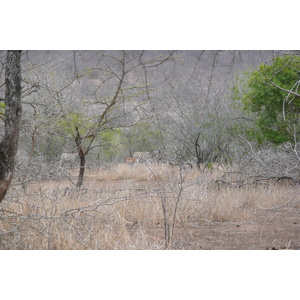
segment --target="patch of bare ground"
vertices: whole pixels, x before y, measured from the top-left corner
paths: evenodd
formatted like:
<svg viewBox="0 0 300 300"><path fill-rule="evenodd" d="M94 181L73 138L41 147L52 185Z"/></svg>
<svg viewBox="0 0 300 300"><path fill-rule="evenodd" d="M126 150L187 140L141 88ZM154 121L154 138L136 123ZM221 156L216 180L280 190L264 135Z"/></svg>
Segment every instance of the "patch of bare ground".
<svg viewBox="0 0 300 300"><path fill-rule="evenodd" d="M0 218L0 249L7 249L183 249L188 250L195 249L300 249L300 243L300 221L299 187L288 183L282 184L246 185L242 187L215 184L223 171L217 169L201 172L196 169L183 169L162 165L139 165L135 167L121 164L108 169L87 169L83 189L75 189L77 170L69 170L66 178L54 180L32 182L25 187L16 183L11 188L5 200L1 203Z"/></svg>
<svg viewBox="0 0 300 300"><path fill-rule="evenodd" d="M267 250L300 249L300 229L299 220L300 214L299 209L289 208L278 212L270 211L253 211L249 216L249 221L232 223L228 222L193 225L188 228L177 228L176 241L174 245L174 249L196 250L200 249L229 250Z"/></svg>

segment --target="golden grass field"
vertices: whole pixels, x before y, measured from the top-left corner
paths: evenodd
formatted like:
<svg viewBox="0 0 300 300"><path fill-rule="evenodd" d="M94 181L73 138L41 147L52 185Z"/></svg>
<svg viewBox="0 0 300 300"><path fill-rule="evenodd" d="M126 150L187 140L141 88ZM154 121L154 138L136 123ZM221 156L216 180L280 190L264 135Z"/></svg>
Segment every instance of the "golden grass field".
<svg viewBox="0 0 300 300"><path fill-rule="evenodd" d="M143 165L133 166L120 164L108 169L87 169L82 189L75 189L78 169L68 170L69 178L62 176L60 180L32 181L25 185L12 184L8 194L1 204L0 227L0 249L121 249L240 249L300 249L299 226L299 186L283 183L279 184L272 182L256 185L237 186L218 184L218 179L222 178L225 171L219 169L200 171L195 168L182 170L178 168L165 165Z"/></svg>

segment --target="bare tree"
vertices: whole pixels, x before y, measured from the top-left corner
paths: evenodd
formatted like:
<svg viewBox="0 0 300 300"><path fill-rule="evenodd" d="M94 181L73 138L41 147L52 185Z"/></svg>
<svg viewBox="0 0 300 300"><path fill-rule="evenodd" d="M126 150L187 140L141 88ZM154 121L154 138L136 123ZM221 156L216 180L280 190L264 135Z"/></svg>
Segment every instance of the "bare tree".
<svg viewBox="0 0 300 300"><path fill-rule="evenodd" d="M174 79L166 84L164 92L160 95L161 103L164 107L156 123L161 130L166 132L170 138L168 148L172 147L169 152L173 152L173 159L178 162L189 161L194 161L200 170L200 164L207 164L211 162L229 162L231 159L229 146L231 142L230 129L232 122L230 119L230 108L226 96L226 83L219 80L208 77L206 81L202 79L185 82L179 82ZM209 84L210 88L206 85Z"/></svg>
<svg viewBox="0 0 300 300"><path fill-rule="evenodd" d="M61 174L61 170L57 168L59 157L63 152L69 152L66 137L68 134L64 129L62 123L62 109L57 103L57 98L62 97L64 92L69 96L63 98L64 106L70 105L73 95L78 91L72 88L73 93L65 92L77 79L69 71L72 53L65 52L54 53L50 51L49 57L46 53L34 51L22 51L22 119L20 131L19 144L14 174L14 183L18 184L27 185L29 182L38 178L52 178Z"/></svg>
<svg viewBox="0 0 300 300"><path fill-rule="evenodd" d="M116 53L106 52L99 52L99 59L93 68L89 68L89 72L96 74L97 82L96 86L92 92L88 91L86 96L88 104L89 128L86 123L75 126L74 138L80 161L80 169L77 183L77 187L81 187L83 180L86 160L86 156L92 149L102 146L97 142L97 138L103 131L116 128L129 127L139 123L141 120L150 119L148 111L143 109L146 104L142 97L148 87L147 79L144 80L136 78L138 70L146 70L148 68L157 66L171 59L172 52L162 56L152 57L144 51L121 51Z"/></svg>
<svg viewBox="0 0 300 300"><path fill-rule="evenodd" d="M2 201L9 187L12 180L15 163L15 158L18 148L19 134L22 114L21 95L21 67L20 65L21 51L8 51L7 53L5 71L5 99L4 99L6 107L5 112L5 131L4 136L0 144L0 201Z"/></svg>

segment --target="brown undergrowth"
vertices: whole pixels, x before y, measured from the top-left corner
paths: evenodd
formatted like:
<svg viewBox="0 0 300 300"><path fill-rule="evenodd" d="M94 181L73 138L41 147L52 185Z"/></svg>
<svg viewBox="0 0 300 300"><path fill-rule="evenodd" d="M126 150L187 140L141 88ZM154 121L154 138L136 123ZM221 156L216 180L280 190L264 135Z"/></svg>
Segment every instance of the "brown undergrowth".
<svg viewBox="0 0 300 300"><path fill-rule="evenodd" d="M162 165L140 165L133 167L129 165L121 164L108 169L87 169L83 189L76 189L74 184L78 170L68 170L68 178L53 180L31 182L26 186L15 183L11 188L5 200L1 203L0 220L0 249L174 249L180 240L180 249L188 248L184 240L193 237L193 230L202 226L208 224L244 224L253 222L253 212L268 210L281 206L289 200L298 190L296 186L282 185L245 186L241 188L226 186L218 187L214 184L224 171L215 169L202 172L195 169L183 169ZM198 249L207 248L202 243Z"/></svg>

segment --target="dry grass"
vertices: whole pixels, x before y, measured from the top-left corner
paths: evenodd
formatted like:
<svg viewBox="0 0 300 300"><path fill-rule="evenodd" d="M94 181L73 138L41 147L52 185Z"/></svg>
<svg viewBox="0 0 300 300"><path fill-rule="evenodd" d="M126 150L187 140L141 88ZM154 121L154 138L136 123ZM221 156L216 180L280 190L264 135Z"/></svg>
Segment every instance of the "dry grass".
<svg viewBox="0 0 300 300"><path fill-rule="evenodd" d="M250 186L241 189L228 187L216 188L213 184L222 174L220 170L210 171L203 173L195 169L179 170L179 168L162 165L149 167L145 165L133 166L121 164L109 169L92 169L86 170L84 186L79 190L71 183L76 181L77 170L71 170L69 179L37 182L33 182L27 186L25 191L20 185L14 185L1 205L0 233L0 248L5 249L162 249L175 243L175 235L171 235L170 243L166 245L166 228L170 234L173 224L175 233L177 227L189 229L194 226L214 222L245 222L250 220L252 211L256 209L266 209L275 207L283 204L296 193L296 188L288 185L282 186L273 185L256 187Z"/></svg>

